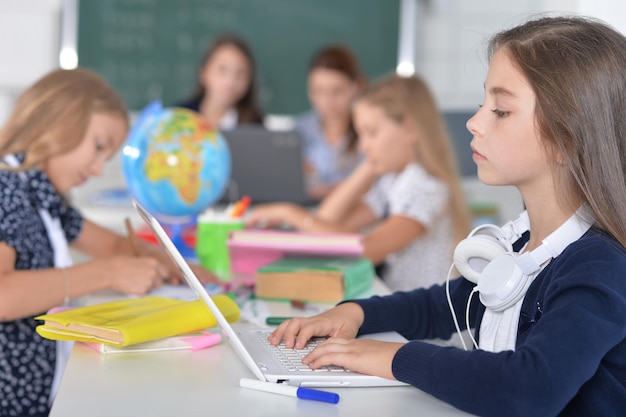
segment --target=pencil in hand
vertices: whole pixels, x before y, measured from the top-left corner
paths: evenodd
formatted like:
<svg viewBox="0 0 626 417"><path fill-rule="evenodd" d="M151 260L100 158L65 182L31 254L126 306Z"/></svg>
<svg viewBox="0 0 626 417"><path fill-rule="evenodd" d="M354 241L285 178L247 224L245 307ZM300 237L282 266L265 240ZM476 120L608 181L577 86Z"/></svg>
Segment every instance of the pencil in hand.
<svg viewBox="0 0 626 417"><path fill-rule="evenodd" d="M138 243L136 239L135 233L129 218L125 218L125 224L128 236L132 251L134 256L138 257L140 254Z"/></svg>

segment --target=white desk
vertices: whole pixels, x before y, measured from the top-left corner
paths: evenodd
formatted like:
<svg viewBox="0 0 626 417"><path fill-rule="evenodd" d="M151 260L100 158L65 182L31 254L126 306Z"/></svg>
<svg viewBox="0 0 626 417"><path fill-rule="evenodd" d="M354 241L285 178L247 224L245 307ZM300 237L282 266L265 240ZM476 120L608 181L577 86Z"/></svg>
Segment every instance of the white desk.
<svg viewBox="0 0 626 417"><path fill-rule="evenodd" d="M412 387L356 388L328 389L341 395L341 401L335 405L304 400L239 388L239 377L255 378L253 374L246 368L227 341L218 345L198 352L180 351L102 355L80 344L75 344L50 415L51 417L146 416L265 416L296 416L300 417L317 416L405 416L409 414L429 416L466 416L469 415ZM271 314L285 315L290 313L287 303L267 303ZM385 288L378 280L372 290L377 293L385 293Z"/></svg>

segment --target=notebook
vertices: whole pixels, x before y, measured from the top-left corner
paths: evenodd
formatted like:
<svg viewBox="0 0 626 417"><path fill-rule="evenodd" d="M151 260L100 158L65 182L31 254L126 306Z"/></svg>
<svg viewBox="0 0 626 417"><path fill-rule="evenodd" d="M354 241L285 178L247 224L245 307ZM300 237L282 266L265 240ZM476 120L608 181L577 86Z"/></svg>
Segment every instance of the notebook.
<svg viewBox="0 0 626 417"><path fill-rule="evenodd" d="M301 141L296 131L271 131L259 126L240 126L233 130L221 132L228 143L231 156L231 178L220 203L231 203L239 200L245 195L250 196L254 204L270 202L285 201L301 204L311 204L316 203L307 196L305 183Z"/></svg>
<svg viewBox="0 0 626 417"><path fill-rule="evenodd" d="M272 353L272 349L267 341L268 329L242 323L229 324L215 304L206 289L197 278L158 221L137 202L133 200L134 205L138 213L152 230L163 248L178 267L185 280L198 297L204 301L217 320L219 327L228 338L237 355L259 380L274 382L282 382L298 386L321 387L354 387L407 385L398 381L385 379L380 377L360 374L333 367L323 371L313 371L305 365L302 370L290 370ZM378 340L397 341L407 341L395 331L367 336Z"/></svg>

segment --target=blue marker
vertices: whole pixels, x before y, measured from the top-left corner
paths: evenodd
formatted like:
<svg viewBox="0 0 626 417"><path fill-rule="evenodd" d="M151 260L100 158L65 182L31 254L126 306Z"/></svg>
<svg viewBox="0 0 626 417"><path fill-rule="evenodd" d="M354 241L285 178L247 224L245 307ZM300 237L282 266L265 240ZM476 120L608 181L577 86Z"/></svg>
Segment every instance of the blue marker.
<svg viewBox="0 0 626 417"><path fill-rule="evenodd" d="M244 378L240 378L240 387L245 388L278 394L295 397L302 399L312 400L317 401L335 404L338 403L340 398L338 394L330 392L282 384Z"/></svg>

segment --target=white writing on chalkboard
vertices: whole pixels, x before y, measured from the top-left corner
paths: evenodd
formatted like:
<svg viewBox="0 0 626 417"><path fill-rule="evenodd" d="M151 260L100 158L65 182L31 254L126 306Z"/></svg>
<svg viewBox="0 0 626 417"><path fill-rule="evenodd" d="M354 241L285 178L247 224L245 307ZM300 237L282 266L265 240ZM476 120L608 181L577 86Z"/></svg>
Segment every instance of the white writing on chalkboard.
<svg viewBox="0 0 626 417"><path fill-rule="evenodd" d="M397 55L399 8L399 0L322 0L299 2L291 0L189 0L182 1L160 0L119 0L97 1L82 0L79 9L78 55L80 65L99 71L121 94L131 109L138 110L154 99L161 99L167 107L188 98L196 83L198 66L207 46L215 35L224 32L236 32L243 36L250 44L255 55L263 105L268 113L291 114L306 110L309 106L306 94L306 75L308 63L313 53L324 44L343 43L352 48L358 56L364 70L369 77L375 77L394 71Z"/></svg>

